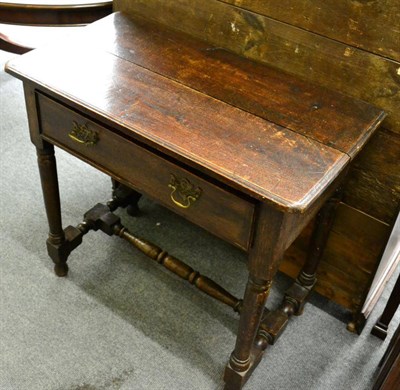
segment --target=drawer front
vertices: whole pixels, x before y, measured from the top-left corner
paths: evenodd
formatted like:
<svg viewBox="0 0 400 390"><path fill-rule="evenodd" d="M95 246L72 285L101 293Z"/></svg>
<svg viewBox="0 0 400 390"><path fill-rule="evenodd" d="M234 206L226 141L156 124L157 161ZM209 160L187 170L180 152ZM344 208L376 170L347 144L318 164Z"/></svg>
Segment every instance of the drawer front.
<svg viewBox="0 0 400 390"><path fill-rule="evenodd" d="M150 197L212 233L245 250L249 248L254 210L254 205L238 196L217 186L131 141L92 121L86 117L60 104L37 92L37 99L39 108L41 133L45 139L58 145L71 152L75 155L118 179L128 182L132 187Z"/></svg>

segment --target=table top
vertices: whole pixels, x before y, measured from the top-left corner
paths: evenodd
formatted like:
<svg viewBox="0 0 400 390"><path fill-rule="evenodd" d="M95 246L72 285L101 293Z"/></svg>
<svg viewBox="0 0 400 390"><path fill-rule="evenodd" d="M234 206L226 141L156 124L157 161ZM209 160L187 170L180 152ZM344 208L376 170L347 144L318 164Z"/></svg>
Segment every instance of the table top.
<svg viewBox="0 0 400 390"><path fill-rule="evenodd" d="M122 14L116 13L87 27L79 40L37 50L9 62L6 69L17 77L34 83L43 91L75 107L79 107L92 117L112 127L129 138L138 140L244 193L290 212L304 212L342 171L363 146L385 116L383 111L363 102L309 83L267 66L255 63L186 36L143 20L133 20Z"/></svg>

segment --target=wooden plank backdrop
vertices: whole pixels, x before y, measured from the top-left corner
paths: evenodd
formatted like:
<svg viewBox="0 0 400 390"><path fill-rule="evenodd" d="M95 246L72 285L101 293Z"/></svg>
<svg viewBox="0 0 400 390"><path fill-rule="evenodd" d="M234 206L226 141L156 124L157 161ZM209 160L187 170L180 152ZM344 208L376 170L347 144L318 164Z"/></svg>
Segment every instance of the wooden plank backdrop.
<svg viewBox="0 0 400 390"><path fill-rule="evenodd" d="M400 3L396 0L329 0L325 1L309 0L289 1L223 0L114 0L115 10L142 16L179 30L240 55L296 75L301 78L377 105L389 114L384 124L354 163L346 189L344 201L340 208L322 265L317 291L356 313L360 308L390 231L390 226L397 212L400 201ZM294 277L304 257L308 228L289 250L282 265L282 271Z"/></svg>
<svg viewBox="0 0 400 390"><path fill-rule="evenodd" d="M400 40L400 31L398 27L400 16L400 2L396 0L326 0L322 1L318 0L274 0L270 1L252 0L222 0L222 1L301 28L364 50L396 60L400 60L399 44Z"/></svg>

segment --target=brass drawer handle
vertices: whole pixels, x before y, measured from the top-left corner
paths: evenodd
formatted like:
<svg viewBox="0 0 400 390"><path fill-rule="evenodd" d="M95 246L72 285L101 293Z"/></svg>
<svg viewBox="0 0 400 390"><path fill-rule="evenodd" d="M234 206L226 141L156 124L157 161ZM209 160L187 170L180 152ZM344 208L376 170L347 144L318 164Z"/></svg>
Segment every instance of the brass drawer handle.
<svg viewBox="0 0 400 390"><path fill-rule="evenodd" d="M170 197L173 203L179 207L186 209L190 207L200 196L202 192L201 188L197 187L191 183L188 179L184 178L177 178L175 175L171 174L170 182L168 186L172 191Z"/></svg>
<svg viewBox="0 0 400 390"><path fill-rule="evenodd" d="M79 124L75 121L73 121L73 128L68 134L69 137L76 142L77 142L86 146L94 146L98 141L99 140L98 133L94 131L89 129L87 125L81 125Z"/></svg>

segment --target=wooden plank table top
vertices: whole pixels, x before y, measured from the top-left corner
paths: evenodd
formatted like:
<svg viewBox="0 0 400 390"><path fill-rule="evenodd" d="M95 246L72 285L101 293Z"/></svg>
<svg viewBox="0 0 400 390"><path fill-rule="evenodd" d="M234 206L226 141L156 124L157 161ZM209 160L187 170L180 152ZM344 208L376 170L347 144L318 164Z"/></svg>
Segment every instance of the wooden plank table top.
<svg viewBox="0 0 400 390"><path fill-rule="evenodd" d="M274 204L279 208L297 212L306 210L355 155L383 119L383 112L368 104L302 81L268 67L246 60L227 52L169 30L158 30L155 24L139 20L133 22L122 14L115 14L89 27L86 36L61 48L46 48L10 62L6 69L21 79L34 81L48 90L78 102L106 120L117 123L125 134L139 139L174 157L179 155L188 164L250 195Z"/></svg>

